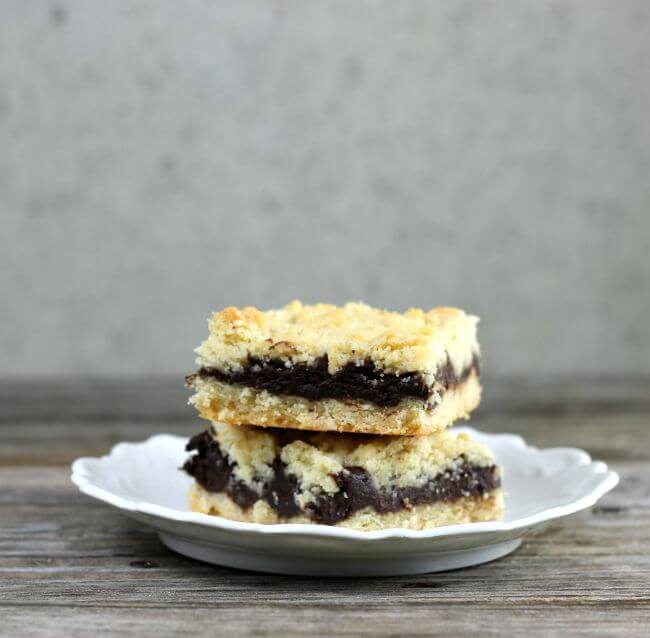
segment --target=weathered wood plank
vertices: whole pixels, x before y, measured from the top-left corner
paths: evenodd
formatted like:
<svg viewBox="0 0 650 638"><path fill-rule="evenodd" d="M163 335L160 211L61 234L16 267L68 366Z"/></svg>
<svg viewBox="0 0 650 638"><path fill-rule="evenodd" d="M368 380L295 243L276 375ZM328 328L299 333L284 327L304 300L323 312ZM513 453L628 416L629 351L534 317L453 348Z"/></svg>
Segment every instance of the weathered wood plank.
<svg viewBox="0 0 650 638"><path fill-rule="evenodd" d="M81 421L102 423L127 419L151 421L181 420L193 412L186 404L190 393L184 386L183 377L175 377L117 380L112 379L14 380L8 379L0 380L0 421L14 424L29 421L42 421L66 423ZM495 413L523 417L533 414L554 418L562 415L575 414L650 413L650 376L637 375L626 377L549 377L493 378L488 374L483 376L484 393L481 410L486 416Z"/></svg>
<svg viewBox="0 0 650 638"><path fill-rule="evenodd" d="M650 595L647 575L650 571L650 468L644 464L621 466L622 486L610 495L594 511L529 539L517 553L500 561L477 568L424 577L365 580L291 578L254 574L205 565L178 556L164 549L153 532L74 491L65 471L54 469L5 469L0 472L1 483L9 488L0 502L0 589L4 603L18 604L25 600L64 603L72 598L78 604L109 606L119 603L145 606L149 604L190 605L229 601L240 605L242 592L252 589L277 605L289 604L296 599L340 603L350 595L350 582L367 602L425 597L435 588L436 598L456 602L467 599L467 583L471 582L473 600L501 600L556 601L560 605L570 599L590 601L625 600L646 600ZM153 565L146 570L136 561L150 561Z"/></svg>
<svg viewBox="0 0 650 638"><path fill-rule="evenodd" d="M29 380L25 382L18 380L5 380L0 383L0 423L15 424L37 420L65 424L78 421L102 423L124 419L161 422L169 418L177 419L193 413L187 402L190 392L184 385L183 379L180 374L178 378L129 379L122 381L111 379L85 379Z"/></svg>
<svg viewBox="0 0 650 638"><path fill-rule="evenodd" d="M387 608L385 603L367 604L352 597L336 606L306 602L283 608L263 601L244 603L245 592L239 605L214 604L178 609L161 605L156 608L143 608L123 605L110 608L79 607L73 603L55 606L30 604L1 606L2 624L8 635L33 636L86 636L90 633L104 635L194 636L199 635L238 636L470 636L482 635L491 636L515 635L536 636L646 636L649 616L647 602L595 605L576 603L561 607L553 603L524 603L514 600L490 605L477 601L451 604L447 602L439 603L434 596L423 600L401 602Z"/></svg>
<svg viewBox="0 0 650 638"><path fill-rule="evenodd" d="M93 421L82 421L65 424L42 422L24 422L13 427L0 423L0 467L27 465L56 466L69 465L74 459L84 455L99 456L108 453L112 446L121 441L139 441L161 432L166 432L189 436L205 427L205 423L191 412L185 419L154 421L121 420L99 424ZM479 413L471 421L472 425L485 431L518 433L530 443L541 447L572 446L586 449L593 457L607 461L648 461L650 454L650 414L575 415L571 414L556 418L540 415L517 416L496 414L483 415Z"/></svg>
<svg viewBox="0 0 650 638"><path fill-rule="evenodd" d="M496 414L481 416L472 419L472 425L482 430L490 432L509 432L521 435L530 444L540 447L578 447L590 453L593 458L608 462L640 462L650 460L650 414L628 414L592 415L570 414L560 417L553 418L543 415L517 416Z"/></svg>
<svg viewBox="0 0 650 638"><path fill-rule="evenodd" d="M134 421L124 420L99 424L94 421L85 421L63 424L41 422L24 422L13 428L0 424L0 467L38 465L42 467L53 467L69 466L73 460L82 456L100 456L108 453L113 446L121 441L140 441L159 433L171 433L187 436L194 434L206 427L206 423L193 414L189 414L187 419L176 421Z"/></svg>
<svg viewBox="0 0 650 638"><path fill-rule="evenodd" d="M33 465L56 466L67 465L80 455L103 455L116 443L123 440L137 441L160 432L171 432L189 436L205 426L186 402L188 394L178 380L152 380L144 383L124 383L91 381L24 385L15 382L0 384L0 467L10 465ZM546 381L539 383L498 380L488 386L482 405L472 418L471 424L486 431L519 433L531 443L540 446L574 446L584 448L595 457L608 461L638 461L650 459L650 378L622 380L582 380L564 384Z"/></svg>
<svg viewBox="0 0 650 638"><path fill-rule="evenodd" d="M623 478L620 486L591 511L530 537L516 553L497 562L473 568L426 576L373 579L314 579L255 574L200 563L169 552L152 531L83 496L69 482L67 465L77 456L105 454L119 440L141 440L161 430L189 435L204 425L185 404L187 394L179 380L138 383L82 382L34 384L0 384L0 635L77 636L99 631L109 634L210 635L452 635L559 635L647 636L650 603L650 382L638 378L560 382L501 381L488 384L487 398L472 424L490 431L513 431L540 446L576 445L613 464Z"/></svg>

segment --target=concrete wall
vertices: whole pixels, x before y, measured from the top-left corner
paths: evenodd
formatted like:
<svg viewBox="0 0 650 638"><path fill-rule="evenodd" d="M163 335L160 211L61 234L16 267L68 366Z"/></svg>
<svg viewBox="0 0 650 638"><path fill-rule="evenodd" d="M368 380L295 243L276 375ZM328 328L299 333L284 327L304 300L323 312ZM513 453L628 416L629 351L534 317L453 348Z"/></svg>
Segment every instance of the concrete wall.
<svg viewBox="0 0 650 638"><path fill-rule="evenodd" d="M192 348L204 337L208 312L233 303L272 307L295 298L341 302L353 298L392 308L454 304L480 314L486 369L496 374L650 372L650 3L644 0L553 2L306 1L123 1L45 2L14 0L0 6L0 375L183 373L192 370Z"/></svg>

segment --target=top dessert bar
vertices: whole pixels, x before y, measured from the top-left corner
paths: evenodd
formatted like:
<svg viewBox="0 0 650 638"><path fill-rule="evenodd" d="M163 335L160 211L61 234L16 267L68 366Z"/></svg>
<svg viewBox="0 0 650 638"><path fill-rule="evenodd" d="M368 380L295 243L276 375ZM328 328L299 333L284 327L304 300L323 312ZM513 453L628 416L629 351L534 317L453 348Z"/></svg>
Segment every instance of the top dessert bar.
<svg viewBox="0 0 650 638"><path fill-rule="evenodd" d="M231 307L214 314L210 321L210 335L197 350L198 372L187 380L197 390L193 400L203 417L233 424L251 424L305 429L400 434L430 433L447 426L473 409L479 402L478 366L479 350L476 334L477 318L457 309L442 307L425 312L416 308L400 313L376 309L360 303L349 303L342 307L323 304L307 306L295 301L281 309L263 312L251 307L240 309Z"/></svg>

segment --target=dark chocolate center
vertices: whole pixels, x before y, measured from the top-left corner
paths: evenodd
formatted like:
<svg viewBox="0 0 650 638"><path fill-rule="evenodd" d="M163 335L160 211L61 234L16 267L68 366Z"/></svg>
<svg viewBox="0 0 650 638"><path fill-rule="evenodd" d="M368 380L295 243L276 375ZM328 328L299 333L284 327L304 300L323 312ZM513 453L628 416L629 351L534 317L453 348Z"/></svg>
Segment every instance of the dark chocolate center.
<svg viewBox="0 0 650 638"><path fill-rule="evenodd" d="M348 467L333 476L340 490L333 494L323 493L302 509L296 502L296 495L300 491L296 477L288 473L286 465L277 457L273 464L273 475L271 480L263 483L260 493L235 477L233 471L235 465L212 437L208 430L190 439L186 451L198 451L186 461L183 469L208 491L226 494L243 509L248 509L258 500L264 500L275 510L280 518L286 519L303 514L318 523L336 524L358 511L369 507L380 513L392 512L441 501L452 501L464 497L478 498L501 486L497 466L478 466L469 464L464 457L456 467L432 477L424 484L411 487L384 488L377 486L369 473L363 467Z"/></svg>
<svg viewBox="0 0 650 638"><path fill-rule="evenodd" d="M313 400L331 398L340 400L353 399L365 400L380 406L396 406L404 398L413 397L429 402L434 387L427 385L420 373L412 372L399 375L386 373L377 368L372 361L359 365L351 362L334 374L328 373L328 359L326 355L317 359L313 365L299 364L287 366L283 360L267 360L251 357L242 370L228 372L213 368L201 368L197 373L200 378L213 378L223 382L242 385L276 394L298 396ZM457 374L448 356L444 365L440 366L435 376L435 382L443 391L457 386L465 381L472 371L479 373L478 357L474 355L471 364L461 372Z"/></svg>

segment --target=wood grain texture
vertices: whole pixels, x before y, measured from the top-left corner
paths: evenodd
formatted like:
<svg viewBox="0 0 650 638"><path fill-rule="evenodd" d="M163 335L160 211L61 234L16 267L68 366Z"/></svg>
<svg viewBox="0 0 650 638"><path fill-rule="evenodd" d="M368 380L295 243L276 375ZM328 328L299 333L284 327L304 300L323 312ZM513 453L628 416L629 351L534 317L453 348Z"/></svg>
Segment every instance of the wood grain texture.
<svg viewBox="0 0 650 638"><path fill-rule="evenodd" d="M154 532L79 494L69 482L68 463L77 456L103 454L118 440L140 440L160 430L190 434L202 425L183 403L185 393L168 382L146 382L138 385L89 383L39 384L29 392L19 384L5 384L0 395L0 635L50 636L123 635L136 632L143 635L375 635L524 635L646 636L650 615L650 428L649 383L636 382L572 380L563 384L492 382L493 393L473 422L485 430L518 432L537 445L578 445L610 463L621 473L621 485L593 509L528 538L515 554L484 566L425 576L370 579L321 579L273 576L221 568L186 559L163 548Z"/></svg>

